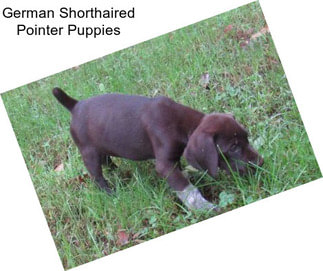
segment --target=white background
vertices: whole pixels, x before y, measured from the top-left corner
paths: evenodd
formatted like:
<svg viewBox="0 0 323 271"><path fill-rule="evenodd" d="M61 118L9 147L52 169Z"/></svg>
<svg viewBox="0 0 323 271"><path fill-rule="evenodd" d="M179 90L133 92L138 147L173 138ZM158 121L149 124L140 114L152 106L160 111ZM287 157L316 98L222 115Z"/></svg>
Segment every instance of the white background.
<svg viewBox="0 0 323 271"><path fill-rule="evenodd" d="M321 179L302 186L170 234L78 267L74 270L196 270L211 269L220 270L323 270L323 221L322 217L323 197L323 181ZM26 1L1 0L1 10L7 6L19 9L28 8L57 9L62 6L72 6L76 8L105 7L136 8L136 19L110 23L121 26L122 35L115 37L92 39L61 37L17 37L15 33L16 23L35 24L66 24L63 20L5 20L0 16L1 37L0 64L0 92L6 91L52 74L181 27L215 15L251 1L209 1L205 0L193 1L176 1L172 0L154 1L115 1L50 1L30 0ZM0 100L0 195L1 205L0 253L1 257L0 266L2 270L63 270L53 240L51 236L3 105ZM321 1L276 1L264 0L260 2L303 120L321 169L323 165L322 122L323 111L322 100L322 14Z"/></svg>

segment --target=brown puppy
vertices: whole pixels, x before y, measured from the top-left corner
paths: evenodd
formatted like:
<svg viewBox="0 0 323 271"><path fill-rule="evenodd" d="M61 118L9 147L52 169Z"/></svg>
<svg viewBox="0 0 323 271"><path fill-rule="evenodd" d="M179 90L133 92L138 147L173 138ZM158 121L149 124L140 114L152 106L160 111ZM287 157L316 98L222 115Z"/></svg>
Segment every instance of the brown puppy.
<svg viewBox="0 0 323 271"><path fill-rule="evenodd" d="M247 171L247 164L263 165L263 158L249 145L247 131L237 122L231 114L214 113L206 115L195 110L177 103L166 97L159 97L153 98L116 94L106 94L79 101L70 97L58 88L54 88L53 93L60 103L66 107L72 114L70 130L73 138L81 153L85 165L97 184L108 193L112 192L102 174L101 165L106 161L111 162L110 156L122 157L133 160L139 160L156 159L156 170L162 177L166 178L171 188L175 190L178 196L189 209L216 209L216 205L205 200L201 194L188 180L181 172L180 159L183 153L189 164L200 170L207 170L208 174L215 178L219 167L229 171L229 167L243 174Z"/></svg>

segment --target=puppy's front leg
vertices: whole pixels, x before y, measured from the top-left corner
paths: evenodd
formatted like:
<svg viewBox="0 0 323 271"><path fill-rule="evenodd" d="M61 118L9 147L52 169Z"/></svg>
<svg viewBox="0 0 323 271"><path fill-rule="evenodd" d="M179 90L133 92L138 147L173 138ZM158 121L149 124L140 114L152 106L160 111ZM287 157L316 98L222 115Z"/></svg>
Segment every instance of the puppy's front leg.
<svg viewBox="0 0 323 271"><path fill-rule="evenodd" d="M102 157L95 149L95 148L90 147L86 147L84 148L80 148L80 150L84 163L90 174L93 179L98 186L109 194L112 193L112 192L103 176L102 171L101 163L102 161Z"/></svg>
<svg viewBox="0 0 323 271"><path fill-rule="evenodd" d="M191 184L185 177L181 171L179 166L177 162L168 161L164 161L156 160L156 170L162 177L166 178L170 186L170 187L174 189L178 197L183 203L186 207L192 210L210 210L219 211L218 206L210 202L205 199L197 188Z"/></svg>

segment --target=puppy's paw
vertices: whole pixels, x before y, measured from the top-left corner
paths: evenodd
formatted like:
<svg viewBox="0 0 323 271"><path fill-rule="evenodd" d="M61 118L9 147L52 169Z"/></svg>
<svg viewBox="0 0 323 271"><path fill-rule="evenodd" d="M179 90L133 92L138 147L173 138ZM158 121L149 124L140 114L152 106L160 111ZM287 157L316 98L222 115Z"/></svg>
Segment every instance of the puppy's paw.
<svg viewBox="0 0 323 271"><path fill-rule="evenodd" d="M190 209L191 210L195 210L212 211L210 210L217 212L219 211L219 207L216 205L206 200L202 195L198 189L194 186L190 184L182 191L176 191L177 195L186 207Z"/></svg>
<svg viewBox="0 0 323 271"><path fill-rule="evenodd" d="M222 211L221 207L217 206L219 205L214 205L214 207L212 209L213 212L217 213L221 213Z"/></svg>
<svg viewBox="0 0 323 271"><path fill-rule="evenodd" d="M96 181L97 186L102 190L104 191L109 195L113 193L113 191L108 185L106 181L107 180L101 179L103 180Z"/></svg>
<svg viewBox="0 0 323 271"><path fill-rule="evenodd" d="M104 191L109 195L113 194L113 192L114 192L111 188L108 187L104 188Z"/></svg>

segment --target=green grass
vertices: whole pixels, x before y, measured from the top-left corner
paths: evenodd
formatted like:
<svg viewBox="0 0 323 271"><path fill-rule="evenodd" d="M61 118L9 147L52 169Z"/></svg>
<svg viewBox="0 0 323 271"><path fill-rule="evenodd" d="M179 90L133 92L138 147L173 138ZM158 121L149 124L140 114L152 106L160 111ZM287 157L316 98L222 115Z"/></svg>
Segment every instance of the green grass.
<svg viewBox="0 0 323 271"><path fill-rule="evenodd" d="M175 230L210 217L215 214L188 211L179 202L164 180L155 173L153 161L135 162L114 158L118 168L112 171L105 168L105 175L116 192L111 197L99 191L89 179L79 153L69 134L69 114L52 96L51 89L57 85L77 99L82 99L102 93L115 92L150 96L165 95L181 103L206 113L215 111L235 113L236 119L250 129L250 139L265 159L264 167L258 169L255 175L245 177L231 176L221 173L215 181L202 172L190 173L192 182L196 183L208 198L220 203L225 212L319 178L321 174L273 43L270 34L263 35L247 46L240 46L244 35L250 28L254 34L264 27L265 21L258 3L248 5L129 48L19 88L2 95L8 113L64 267L68 269ZM204 88L200 82L201 75L206 72L210 75L209 90ZM129 235L127 244L121 243L122 233ZM54 167L63 163L64 171L55 172ZM231 24L234 28L225 34L224 29Z"/></svg>

